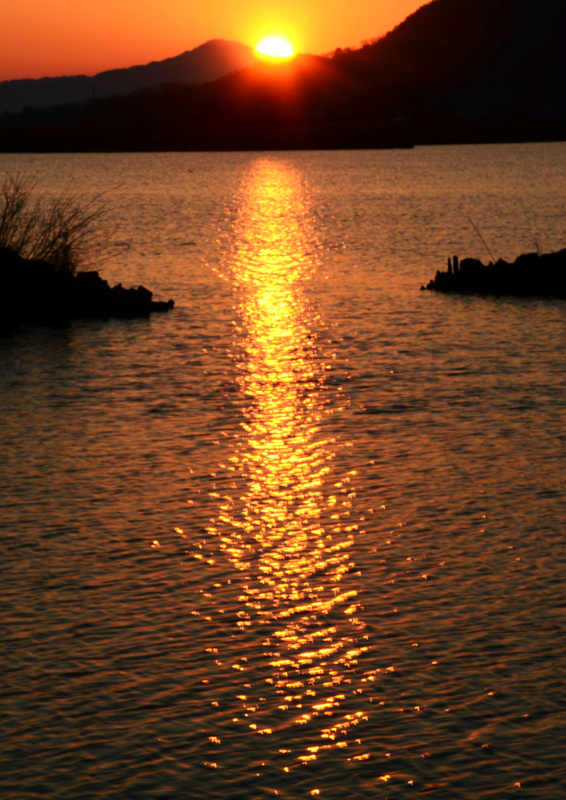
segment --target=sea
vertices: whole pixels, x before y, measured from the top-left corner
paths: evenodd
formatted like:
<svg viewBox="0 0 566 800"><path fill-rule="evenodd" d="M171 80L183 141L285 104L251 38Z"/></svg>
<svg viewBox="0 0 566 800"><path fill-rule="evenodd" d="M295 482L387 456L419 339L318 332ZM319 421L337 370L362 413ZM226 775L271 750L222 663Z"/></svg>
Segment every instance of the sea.
<svg viewBox="0 0 566 800"><path fill-rule="evenodd" d="M105 206L91 265L113 285L145 286L175 309L149 318L79 320L54 326L28 325L0 334L0 796L5 800L303 800L376 800L423 797L445 800L558 800L566 796L566 302L553 299L442 295L420 290L452 256L513 260L522 253L566 248L566 142L330 152L62 154L0 154L0 174L33 180L37 195L47 200L63 194Z"/></svg>

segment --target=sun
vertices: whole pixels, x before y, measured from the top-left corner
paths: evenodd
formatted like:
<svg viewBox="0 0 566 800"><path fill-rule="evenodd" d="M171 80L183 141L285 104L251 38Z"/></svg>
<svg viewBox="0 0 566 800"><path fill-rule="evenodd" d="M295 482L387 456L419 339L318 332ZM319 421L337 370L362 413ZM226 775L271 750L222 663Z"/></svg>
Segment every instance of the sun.
<svg viewBox="0 0 566 800"><path fill-rule="evenodd" d="M291 58L294 54L293 48L288 41L280 37L269 37L261 41L256 48L257 53L264 58L275 60L285 60Z"/></svg>

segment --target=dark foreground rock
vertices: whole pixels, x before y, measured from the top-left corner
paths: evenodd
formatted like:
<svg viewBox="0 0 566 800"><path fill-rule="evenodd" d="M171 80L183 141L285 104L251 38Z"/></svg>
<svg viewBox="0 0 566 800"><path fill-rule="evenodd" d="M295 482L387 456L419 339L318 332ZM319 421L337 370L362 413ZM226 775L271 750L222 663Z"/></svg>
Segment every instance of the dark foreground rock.
<svg viewBox="0 0 566 800"><path fill-rule="evenodd" d="M73 275L43 261L25 260L9 248L0 248L0 325L28 322L42 322L93 317L114 317L129 318L147 316L153 312L166 311L174 307L173 300L162 302L152 300L152 292L142 286L126 289L120 284L112 287L94 271L79 272Z"/></svg>
<svg viewBox="0 0 566 800"><path fill-rule="evenodd" d="M566 248L555 253L543 254L532 253L519 256L512 264L500 259L494 263L490 262L487 266L478 260L469 258L459 261L457 256L448 260L448 271L438 271L434 279L420 289L447 293L504 295L517 296L540 296L558 298L566 298Z"/></svg>

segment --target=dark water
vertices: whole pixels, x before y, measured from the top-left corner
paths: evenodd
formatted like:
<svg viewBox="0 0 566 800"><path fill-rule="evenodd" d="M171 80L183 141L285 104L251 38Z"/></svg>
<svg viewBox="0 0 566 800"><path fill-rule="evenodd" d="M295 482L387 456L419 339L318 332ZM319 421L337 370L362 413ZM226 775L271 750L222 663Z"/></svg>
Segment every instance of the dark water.
<svg viewBox="0 0 566 800"><path fill-rule="evenodd" d="M76 322L58 330L32 326L0 339L0 473L2 554L0 795L4 798L410 798L558 798L566 796L566 608L564 591L566 496L565 303L558 301L438 297L418 290L451 255L486 256L474 223L497 257L566 246L564 144L416 149L409 152L199 155L1 156L0 169L34 174L43 190L56 191L73 181L91 191L107 191L112 259L100 270L113 281L142 283L177 302L174 312L148 320Z"/></svg>

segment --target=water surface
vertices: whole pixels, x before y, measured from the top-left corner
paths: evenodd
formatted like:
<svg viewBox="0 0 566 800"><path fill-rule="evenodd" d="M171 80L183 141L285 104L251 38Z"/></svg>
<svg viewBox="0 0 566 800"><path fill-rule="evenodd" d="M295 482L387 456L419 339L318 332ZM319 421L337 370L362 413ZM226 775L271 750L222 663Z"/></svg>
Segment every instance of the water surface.
<svg viewBox="0 0 566 800"><path fill-rule="evenodd" d="M72 185L87 193L106 192L111 259L100 269L112 282L143 283L162 298L175 297L175 311L146 320L77 322L59 328L27 327L0 339L2 610L2 796L8 798L405 798L558 798L566 791L563 757L565 698L565 378L562 353L566 330L566 304L558 301L444 297L418 291L451 254L489 258L475 226L496 258L565 246L563 144L325 153L0 156L0 169L34 175L47 193Z"/></svg>

